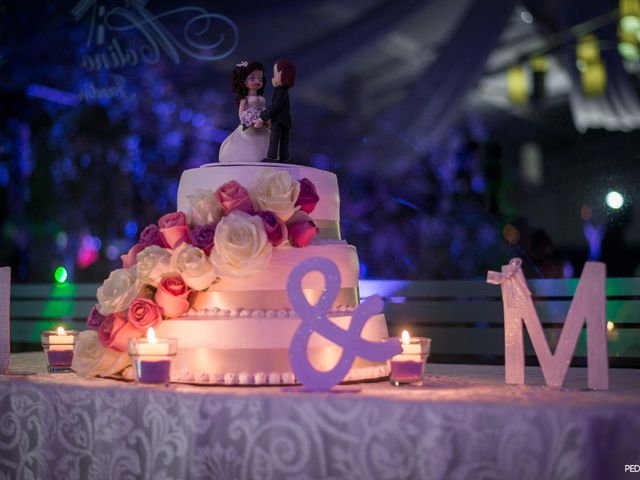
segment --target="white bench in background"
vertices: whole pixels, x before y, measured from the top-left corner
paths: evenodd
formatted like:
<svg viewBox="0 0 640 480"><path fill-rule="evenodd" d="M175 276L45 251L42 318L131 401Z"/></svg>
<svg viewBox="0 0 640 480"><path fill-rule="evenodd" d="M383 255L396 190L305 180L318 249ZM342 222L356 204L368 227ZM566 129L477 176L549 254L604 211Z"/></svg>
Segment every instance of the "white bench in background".
<svg viewBox="0 0 640 480"><path fill-rule="evenodd" d="M391 335L397 336L406 328L414 335L430 336L433 340L431 362L502 363L504 356L504 339L501 288L481 281L400 281L364 280L359 283L362 298L379 293L385 300L385 311ZM86 316L96 301L95 297L98 284L13 284L11 292L11 339L13 351L33 348L40 343L40 331L61 325L75 329L84 329ZM607 320L613 323L614 329L607 334L610 366L640 367L640 278L609 278L606 283L607 305ZM555 279L551 280L529 280L528 283L549 343L554 348L579 279ZM586 359L586 337L584 328L573 359L580 366ZM533 363L535 358L531 344L525 334L527 360Z"/></svg>

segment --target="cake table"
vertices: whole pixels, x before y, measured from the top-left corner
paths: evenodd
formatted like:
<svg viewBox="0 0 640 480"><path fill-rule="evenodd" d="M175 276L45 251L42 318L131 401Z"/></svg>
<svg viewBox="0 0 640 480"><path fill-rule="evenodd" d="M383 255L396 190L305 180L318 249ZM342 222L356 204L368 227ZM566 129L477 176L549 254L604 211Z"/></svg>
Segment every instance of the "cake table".
<svg viewBox="0 0 640 480"><path fill-rule="evenodd" d="M528 386L505 386L502 366L429 365L423 388L395 388L386 382L362 383L359 392L335 395L292 393L277 387L144 386L108 379L82 379L73 374L47 374L42 352L12 355L12 369L37 373L23 376L0 376L0 478L172 478L176 479L243 478L324 478L365 479L452 478L583 479L624 478L625 465L640 464L640 370L611 369L611 391L586 391L586 369L570 368L565 390L545 388L538 368L527 369Z"/></svg>

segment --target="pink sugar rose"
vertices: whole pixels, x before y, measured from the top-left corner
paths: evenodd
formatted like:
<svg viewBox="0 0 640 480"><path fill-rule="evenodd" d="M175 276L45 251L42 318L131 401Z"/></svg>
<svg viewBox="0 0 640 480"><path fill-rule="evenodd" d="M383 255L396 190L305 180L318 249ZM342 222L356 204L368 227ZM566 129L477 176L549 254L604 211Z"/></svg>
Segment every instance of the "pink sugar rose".
<svg viewBox="0 0 640 480"><path fill-rule="evenodd" d="M236 181L234 180L224 184L216 190L215 195L222 207L224 215L228 215L231 211L240 210L250 214L254 213L253 205L252 204L249 193L246 188L245 188Z"/></svg>
<svg viewBox="0 0 640 480"><path fill-rule="evenodd" d="M187 218L185 213L180 211L164 214L158 221L158 225L160 229L173 227L176 226L187 226Z"/></svg>
<svg viewBox="0 0 640 480"><path fill-rule="evenodd" d="M140 234L139 243L146 246L157 245L162 247L166 247L162 238L160 234L160 230L158 226L154 224L150 224L142 230Z"/></svg>
<svg viewBox="0 0 640 480"><path fill-rule="evenodd" d="M180 275L170 275L162 278L158 286L155 296L155 301L163 310L164 315L168 318L173 318L178 317L184 313L189 309L189 305L188 296L191 290L186 284Z"/></svg>
<svg viewBox="0 0 640 480"><path fill-rule="evenodd" d="M137 264L137 254L147 247L141 243L137 243L130 248L127 254L120 256L123 263L123 268L129 269L131 267Z"/></svg>
<svg viewBox="0 0 640 480"><path fill-rule="evenodd" d="M184 212L174 212L172 213L166 214L159 219L158 223L160 234L165 245L169 248L174 249L182 243L188 242L188 237L187 218Z"/></svg>
<svg viewBox="0 0 640 480"><path fill-rule="evenodd" d="M125 319L116 314L111 314L105 317L98 330L99 339L103 346L121 352L127 351L128 344L128 340L132 338L138 338L144 336L144 331L137 328L130 323Z"/></svg>
<svg viewBox="0 0 640 480"><path fill-rule="evenodd" d="M288 224L288 230L289 240L294 247L304 247L308 245L319 231L319 229L310 217L305 215L306 219L297 220ZM299 219L302 215L296 215Z"/></svg>
<svg viewBox="0 0 640 480"><path fill-rule="evenodd" d="M190 243L195 247L199 248L204 251L207 256L210 254L214 243L214 238L216 226L212 224L206 225L196 225L189 230Z"/></svg>
<svg viewBox="0 0 640 480"><path fill-rule="evenodd" d="M281 245L287 237L287 227L283 221L276 215L272 212L268 211L258 212L258 216L262 219L269 242L274 246Z"/></svg>
<svg viewBox="0 0 640 480"><path fill-rule="evenodd" d="M96 304L92 309L87 318L87 326L89 329L98 331L105 318L106 317L99 312Z"/></svg>
<svg viewBox="0 0 640 480"><path fill-rule="evenodd" d="M319 197L315 186L308 178L304 178L299 181L300 185L300 192L297 200L295 205L300 206L300 210L310 214L315 208L319 200Z"/></svg>
<svg viewBox="0 0 640 480"><path fill-rule="evenodd" d="M155 327L162 319L163 309L152 300L140 297L133 300L127 311L127 320L131 325L145 332L150 327Z"/></svg>

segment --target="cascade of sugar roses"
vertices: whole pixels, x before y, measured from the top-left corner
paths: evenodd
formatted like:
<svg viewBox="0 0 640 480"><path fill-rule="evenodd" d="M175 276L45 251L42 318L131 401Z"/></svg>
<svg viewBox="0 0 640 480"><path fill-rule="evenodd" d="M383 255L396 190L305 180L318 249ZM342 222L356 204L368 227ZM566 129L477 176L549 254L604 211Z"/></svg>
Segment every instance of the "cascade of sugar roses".
<svg viewBox="0 0 640 480"><path fill-rule="evenodd" d="M128 339L144 336L148 328L157 326L164 319L178 317L190 311L190 293L215 289L218 282L225 277L242 277L266 270L275 248L302 248L309 245L319 230L309 215L320 201L315 186L307 177L297 181L285 170L266 169L248 189L234 179L215 190L199 189L188 198L190 205L188 213L179 211L166 214L142 231L138 242L122 257L123 267L113 271L96 292L98 301L87 318L88 330L80 333L76 346L73 369L80 374L88 376L117 374L130 364L126 353Z"/></svg>

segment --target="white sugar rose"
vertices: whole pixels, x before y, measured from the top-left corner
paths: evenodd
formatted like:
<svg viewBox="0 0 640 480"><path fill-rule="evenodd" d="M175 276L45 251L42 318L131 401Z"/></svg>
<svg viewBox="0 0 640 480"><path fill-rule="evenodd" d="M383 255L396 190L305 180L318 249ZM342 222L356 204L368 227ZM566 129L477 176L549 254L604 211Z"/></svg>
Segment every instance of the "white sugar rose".
<svg viewBox="0 0 640 480"><path fill-rule="evenodd" d="M253 216L241 211L236 210L221 220L216 229L213 248L210 257L217 272L222 276L240 277L260 272L265 270L271 258L273 247L269 241L262 219L258 216Z"/></svg>
<svg viewBox="0 0 640 480"><path fill-rule="evenodd" d="M171 250L160 247L161 246L153 245L146 248L137 254L137 264L136 262L138 280L143 283L157 287L163 275L173 273L171 266Z"/></svg>
<svg viewBox="0 0 640 480"><path fill-rule="evenodd" d="M177 273L180 274L187 286L195 290L203 290L209 287L217 279L217 275L208 256L199 248L183 243L173 253L171 259L172 270Z"/></svg>
<svg viewBox="0 0 640 480"><path fill-rule="evenodd" d="M136 277L136 268L130 270L124 269L117 269L111 272L109 276L97 290L98 310L102 315L106 315L127 309L133 300L140 292L141 286Z"/></svg>
<svg viewBox="0 0 640 480"><path fill-rule="evenodd" d="M260 211L270 211L274 213L282 220L286 222L299 208L296 205L300 192L300 183L292 179L289 173L285 170L276 171L272 169L266 169L258 178L254 187L251 192L252 200L256 209Z"/></svg>
<svg viewBox="0 0 640 480"><path fill-rule="evenodd" d="M215 192L211 190L196 189L195 194L186 196L191 205L189 215L190 221L192 225L205 225L218 223L222 216L222 207L219 201L216 197Z"/></svg>
<svg viewBox="0 0 640 480"><path fill-rule="evenodd" d="M126 352L119 352L103 346L101 343L97 332L93 330L86 330L79 333L74 346L74 353L71 368L81 376L105 376L114 375L125 369L130 363L130 358Z"/></svg>

